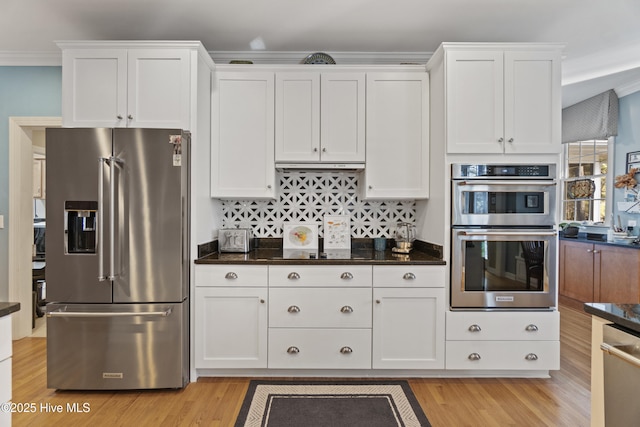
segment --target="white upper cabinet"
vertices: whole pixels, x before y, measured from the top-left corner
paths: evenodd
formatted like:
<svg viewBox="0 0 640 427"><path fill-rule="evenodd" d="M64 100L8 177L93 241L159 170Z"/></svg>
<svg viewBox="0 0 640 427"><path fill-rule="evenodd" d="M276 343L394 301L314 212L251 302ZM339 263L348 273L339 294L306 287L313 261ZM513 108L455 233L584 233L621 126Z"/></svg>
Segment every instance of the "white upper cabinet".
<svg viewBox="0 0 640 427"><path fill-rule="evenodd" d="M429 78L426 72L381 72L367 74L366 126L367 142L364 198L369 199L420 199L427 198L429 194Z"/></svg>
<svg viewBox="0 0 640 427"><path fill-rule="evenodd" d="M275 197L274 136L274 72L249 72L219 71L214 73L212 100L211 196L215 198L268 199Z"/></svg>
<svg viewBox="0 0 640 427"><path fill-rule="evenodd" d="M556 153L560 151L561 127L561 72L560 68L561 52L557 44L548 48L512 45L508 47L479 45L475 47L471 45L444 44L436 53L428 66L431 73L443 73L440 81L444 82L443 103L446 113L446 143L448 153Z"/></svg>
<svg viewBox="0 0 640 427"><path fill-rule="evenodd" d="M63 127L124 127L177 128L190 130L190 119L192 91L192 57L203 46L189 42L169 42L164 46L150 42L149 47L137 42L122 42L111 44L102 42L71 42L59 44L63 51L63 74L62 103Z"/></svg>
<svg viewBox="0 0 640 427"><path fill-rule="evenodd" d="M276 72L275 95L275 159L277 163L356 163L365 161L365 74L358 72L328 72L324 73L300 71L301 72Z"/></svg>

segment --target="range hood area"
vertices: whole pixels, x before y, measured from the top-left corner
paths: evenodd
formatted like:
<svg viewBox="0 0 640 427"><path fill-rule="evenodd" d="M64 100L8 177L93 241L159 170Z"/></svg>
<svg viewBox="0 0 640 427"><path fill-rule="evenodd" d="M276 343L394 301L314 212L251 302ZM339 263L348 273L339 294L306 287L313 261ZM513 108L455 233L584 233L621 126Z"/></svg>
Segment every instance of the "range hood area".
<svg viewBox="0 0 640 427"><path fill-rule="evenodd" d="M354 171L361 171L365 169L365 163L284 163L280 162L275 164L276 170L280 171L293 170L319 170L326 171L331 170Z"/></svg>

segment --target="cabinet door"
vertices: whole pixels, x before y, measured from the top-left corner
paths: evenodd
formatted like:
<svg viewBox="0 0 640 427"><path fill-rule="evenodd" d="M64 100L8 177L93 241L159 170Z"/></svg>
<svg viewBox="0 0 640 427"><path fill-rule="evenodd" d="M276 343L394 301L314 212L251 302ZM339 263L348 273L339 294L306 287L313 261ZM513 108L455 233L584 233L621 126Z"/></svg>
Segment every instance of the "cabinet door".
<svg viewBox="0 0 640 427"><path fill-rule="evenodd" d="M63 51L62 105L63 127L126 127L127 105L127 51L123 49L72 49Z"/></svg>
<svg viewBox="0 0 640 427"><path fill-rule="evenodd" d="M275 159L279 162L317 162L320 158L320 73L290 72L276 73L275 93Z"/></svg>
<svg viewBox="0 0 640 427"><path fill-rule="evenodd" d="M504 132L505 144L505 153L558 153L561 149L561 110L560 55L559 51L534 52L536 51L506 51L504 57L504 75L505 107L504 112L505 128Z"/></svg>
<svg viewBox="0 0 640 427"><path fill-rule="evenodd" d="M365 73L323 73L321 77L321 107L320 116L321 120L320 139L321 161L338 163L347 162L365 162Z"/></svg>
<svg viewBox="0 0 640 427"><path fill-rule="evenodd" d="M561 240L560 245L559 266L560 285L559 294L584 302L594 301L594 275L593 244Z"/></svg>
<svg viewBox="0 0 640 427"><path fill-rule="evenodd" d="M444 319L445 315L445 288L406 289L398 288L374 288L373 293L373 351L372 368L377 369L444 369L445 329Z"/></svg>
<svg viewBox="0 0 640 427"><path fill-rule="evenodd" d="M428 197L429 155L429 127L428 123L429 111L428 75L424 73L373 73L367 75L366 123L367 137L365 179L365 199L420 199Z"/></svg>
<svg viewBox="0 0 640 427"><path fill-rule="evenodd" d="M196 288L195 315L195 368L267 368L267 288L224 288Z"/></svg>
<svg viewBox="0 0 640 427"><path fill-rule="evenodd" d="M446 81L447 113L447 152L452 153L502 153L504 138L504 115L503 52L499 50L493 51L452 51L446 53L446 67L447 77Z"/></svg>
<svg viewBox="0 0 640 427"><path fill-rule="evenodd" d="M190 74L189 51L180 49L133 49L128 51L128 96L127 123L128 127L149 128L173 128L189 130L190 92Z"/></svg>
<svg viewBox="0 0 640 427"><path fill-rule="evenodd" d="M255 73L217 72L214 77L212 106L211 196L221 198L248 198L263 199L275 197L274 134L274 73Z"/></svg>
<svg viewBox="0 0 640 427"><path fill-rule="evenodd" d="M610 245L595 245L594 248L594 290L594 301L600 302L613 303L636 304L640 303L640 251L635 248L630 248L618 247Z"/></svg>

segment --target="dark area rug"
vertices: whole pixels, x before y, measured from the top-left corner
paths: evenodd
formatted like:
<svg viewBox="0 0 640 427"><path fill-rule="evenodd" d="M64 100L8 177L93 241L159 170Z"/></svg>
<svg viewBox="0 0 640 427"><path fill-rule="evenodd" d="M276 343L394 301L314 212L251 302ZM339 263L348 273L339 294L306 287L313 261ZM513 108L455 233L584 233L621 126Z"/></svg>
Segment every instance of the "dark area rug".
<svg viewBox="0 0 640 427"><path fill-rule="evenodd" d="M271 381L256 380L251 381L234 427L401 427L430 427L431 425L421 408L407 381Z"/></svg>

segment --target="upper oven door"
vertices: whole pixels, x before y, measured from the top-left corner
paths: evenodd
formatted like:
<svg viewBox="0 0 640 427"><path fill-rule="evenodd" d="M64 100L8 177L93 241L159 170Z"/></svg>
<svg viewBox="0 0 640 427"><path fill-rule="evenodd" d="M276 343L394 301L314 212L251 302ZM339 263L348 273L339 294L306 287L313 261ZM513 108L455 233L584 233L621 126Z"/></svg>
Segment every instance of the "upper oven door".
<svg viewBox="0 0 640 427"><path fill-rule="evenodd" d="M453 212L452 225L457 226L551 226L555 225L556 187L556 182L551 180L543 181L497 180L453 180Z"/></svg>

